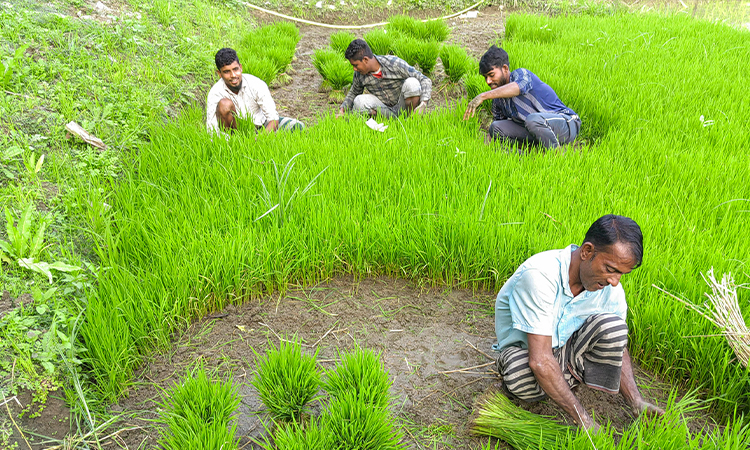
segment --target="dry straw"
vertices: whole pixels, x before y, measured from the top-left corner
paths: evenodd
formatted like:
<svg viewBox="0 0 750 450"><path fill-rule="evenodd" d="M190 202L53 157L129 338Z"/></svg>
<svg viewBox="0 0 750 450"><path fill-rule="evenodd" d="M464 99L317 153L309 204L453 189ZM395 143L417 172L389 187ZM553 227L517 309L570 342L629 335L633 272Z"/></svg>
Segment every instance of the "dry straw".
<svg viewBox="0 0 750 450"><path fill-rule="evenodd" d="M730 272L722 276L721 283L716 280L713 267L708 272L707 276L702 274L703 279L711 287L712 293L704 293L711 302L706 302L702 305L697 305L679 297L655 285L652 286L679 301L705 318L721 329L721 333L727 340L743 366L747 368L750 357L750 331L746 325L738 302L737 287Z"/></svg>

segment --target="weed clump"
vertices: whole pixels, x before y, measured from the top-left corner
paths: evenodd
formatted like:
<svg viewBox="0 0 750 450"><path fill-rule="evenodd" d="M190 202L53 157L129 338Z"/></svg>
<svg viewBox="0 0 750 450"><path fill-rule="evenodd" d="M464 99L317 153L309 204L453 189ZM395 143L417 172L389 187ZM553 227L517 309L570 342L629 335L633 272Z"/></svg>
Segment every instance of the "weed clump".
<svg viewBox="0 0 750 450"><path fill-rule="evenodd" d="M165 393L165 400L159 405L161 409L157 421L165 425L161 432L160 446L166 450L230 450L238 448L238 441L235 437L236 423L234 415L240 401L236 388L231 381L211 382L202 368L193 376L187 375L180 384L175 384L171 391Z"/></svg>
<svg viewBox="0 0 750 450"><path fill-rule="evenodd" d="M447 76L451 82L456 83L467 73L471 71L475 63L463 47L453 44L448 45L444 45L440 51L440 58Z"/></svg>
<svg viewBox="0 0 750 450"><path fill-rule="evenodd" d="M298 421L307 404L314 399L320 384L320 376L316 368L317 351L313 356L302 355L300 344L281 341L278 348L271 344L269 349L263 356L254 351L257 362L257 374L252 382L272 418L283 422Z"/></svg>
<svg viewBox="0 0 750 450"><path fill-rule="evenodd" d="M327 393L335 398L340 398L346 393L352 393L359 399L367 404L371 404L378 407L385 408L390 403L389 389L392 384L387 371L385 371L379 355L369 350L358 349L352 353L340 354L340 362L334 370L326 371L327 380L323 382L323 386Z"/></svg>

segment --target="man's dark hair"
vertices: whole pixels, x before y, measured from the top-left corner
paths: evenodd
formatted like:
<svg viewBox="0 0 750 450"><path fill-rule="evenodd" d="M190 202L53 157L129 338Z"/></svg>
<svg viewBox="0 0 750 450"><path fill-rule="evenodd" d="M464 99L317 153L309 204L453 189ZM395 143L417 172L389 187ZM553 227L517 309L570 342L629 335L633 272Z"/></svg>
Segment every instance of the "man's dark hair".
<svg viewBox="0 0 750 450"><path fill-rule="evenodd" d="M481 57L479 64L479 70L482 75L485 75L494 68L502 68L503 65L509 65L509 57L506 51L494 45Z"/></svg>
<svg viewBox="0 0 750 450"><path fill-rule="evenodd" d="M215 58L215 63L218 70L225 66L230 65L236 61L239 63L239 60L236 51L230 48L222 48L216 53Z"/></svg>
<svg viewBox="0 0 750 450"><path fill-rule="evenodd" d="M350 61L361 61L365 57L374 58L374 55L368 44L362 39L355 39L350 43L345 52L345 58Z"/></svg>
<svg viewBox="0 0 750 450"><path fill-rule="evenodd" d="M584 238L584 243L589 242L593 244L595 248L605 249L614 244L620 242L629 246L633 257L636 263L634 268L641 265L643 257L643 238L641 230L638 224L633 220L627 217L609 214L597 219L587 232Z"/></svg>

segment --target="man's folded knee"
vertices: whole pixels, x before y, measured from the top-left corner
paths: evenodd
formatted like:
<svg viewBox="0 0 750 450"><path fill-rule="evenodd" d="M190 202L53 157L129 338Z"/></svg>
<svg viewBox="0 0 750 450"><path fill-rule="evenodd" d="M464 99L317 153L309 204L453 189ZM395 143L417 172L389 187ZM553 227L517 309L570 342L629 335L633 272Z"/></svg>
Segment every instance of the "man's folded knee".
<svg viewBox="0 0 750 450"><path fill-rule="evenodd" d="M418 80L414 77L410 77L405 80L402 89L402 93L405 98L413 97L417 97L421 96L421 86Z"/></svg>

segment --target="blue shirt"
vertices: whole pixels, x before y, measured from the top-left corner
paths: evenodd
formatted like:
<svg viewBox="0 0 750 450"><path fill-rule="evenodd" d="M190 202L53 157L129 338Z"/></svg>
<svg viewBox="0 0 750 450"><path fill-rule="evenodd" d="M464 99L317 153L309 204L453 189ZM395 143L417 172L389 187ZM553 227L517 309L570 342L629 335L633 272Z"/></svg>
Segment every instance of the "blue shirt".
<svg viewBox="0 0 750 450"><path fill-rule="evenodd" d="M515 97L494 99L492 106L493 115L495 120L510 119L516 122L523 124L529 114L550 112L566 114L572 116L576 114L573 110L565 106L551 87L540 80L535 74L524 68L519 68L510 73L509 82L516 82L520 89L520 95Z"/></svg>
<svg viewBox="0 0 750 450"><path fill-rule="evenodd" d="M498 343L492 348L497 351L510 346L528 347L527 333L552 337L552 348L562 347L570 337L591 315L603 313L612 313L626 320L627 306L624 291L620 283L615 287L609 285L597 291L584 291L574 297L570 288L569 273L572 252L579 246L571 245L563 249L546 251L532 256L523 263L503 286L496 299L495 314L495 327Z"/></svg>

